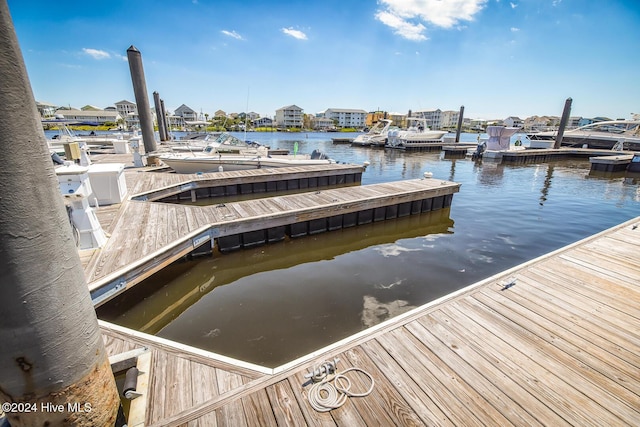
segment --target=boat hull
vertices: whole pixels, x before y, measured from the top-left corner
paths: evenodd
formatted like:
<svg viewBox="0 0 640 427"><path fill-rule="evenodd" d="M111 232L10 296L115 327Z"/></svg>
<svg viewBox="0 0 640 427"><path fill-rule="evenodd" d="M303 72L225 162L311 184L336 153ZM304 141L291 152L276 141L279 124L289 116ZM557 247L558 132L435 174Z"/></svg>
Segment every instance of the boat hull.
<svg viewBox="0 0 640 427"><path fill-rule="evenodd" d="M318 165L335 163L335 161L328 159L298 159L254 158L230 157L222 156L220 157L199 158L195 157L184 158L172 157L161 157L162 161L176 172L184 174L205 173L224 171L232 171L247 170L263 168L273 168L293 166Z"/></svg>
<svg viewBox="0 0 640 427"><path fill-rule="evenodd" d="M376 136L360 135L351 142L351 145L356 146L384 146L387 140L387 136Z"/></svg>
<svg viewBox="0 0 640 427"><path fill-rule="evenodd" d="M405 135L401 134L395 135L390 134L388 140L387 146L392 148L403 149L417 149L431 146L433 143L442 142L442 138L448 133L445 131L429 131L424 133L419 134Z"/></svg>

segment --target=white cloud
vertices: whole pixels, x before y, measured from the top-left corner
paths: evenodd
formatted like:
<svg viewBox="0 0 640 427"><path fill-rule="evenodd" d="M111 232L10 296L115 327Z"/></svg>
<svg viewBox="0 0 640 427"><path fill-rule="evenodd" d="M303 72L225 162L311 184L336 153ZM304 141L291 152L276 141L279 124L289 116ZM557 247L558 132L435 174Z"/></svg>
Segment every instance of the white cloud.
<svg viewBox="0 0 640 427"><path fill-rule="evenodd" d="M563 1L561 0L553 0L552 2L552 6L556 7L557 6Z"/></svg>
<svg viewBox="0 0 640 427"><path fill-rule="evenodd" d="M108 52L100 50L89 48L83 48L82 51L93 58L98 60L107 59L111 58L111 56Z"/></svg>
<svg viewBox="0 0 640 427"><path fill-rule="evenodd" d="M291 28L282 28L281 31L285 34L300 40L307 40L307 36L304 32L297 30L294 29L290 27Z"/></svg>
<svg viewBox="0 0 640 427"><path fill-rule="evenodd" d="M406 39L419 41L428 39L424 34L426 28L423 23L446 29L453 27L461 21L471 21L474 17L484 6L487 0L379 0L384 9L379 10L375 16L377 20L394 29L395 33Z"/></svg>
<svg viewBox="0 0 640 427"><path fill-rule="evenodd" d="M510 5L512 9L515 9L518 5L512 2L510 2Z"/></svg>
<svg viewBox="0 0 640 427"><path fill-rule="evenodd" d="M222 30L221 33L225 35L239 40L243 40L243 38L240 34L235 31Z"/></svg>
<svg viewBox="0 0 640 427"><path fill-rule="evenodd" d="M520 29L516 27L512 27L510 28L511 32L516 32L520 31Z"/></svg>
<svg viewBox="0 0 640 427"><path fill-rule="evenodd" d="M412 24L408 22L400 17L389 12L381 11L376 14L376 18L384 24L394 29L394 33L395 33L406 39L411 40L419 41L428 39L423 33L426 27L420 23L416 24Z"/></svg>

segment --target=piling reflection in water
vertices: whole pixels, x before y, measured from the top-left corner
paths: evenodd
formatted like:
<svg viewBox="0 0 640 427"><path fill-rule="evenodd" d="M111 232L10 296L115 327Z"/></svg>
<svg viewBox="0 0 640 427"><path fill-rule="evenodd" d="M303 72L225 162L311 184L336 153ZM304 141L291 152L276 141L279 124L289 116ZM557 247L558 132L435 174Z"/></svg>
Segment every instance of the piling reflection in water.
<svg viewBox="0 0 640 427"><path fill-rule="evenodd" d="M98 309L100 318L134 329L230 356L269 366L275 366L312 351L413 308L420 300L437 298L449 291L437 285L430 288L429 280L413 268L407 268L406 275L390 278L380 273L381 260L410 252L419 253L419 248L404 247L403 238L410 242L422 236L426 245L439 235L452 233L453 222L449 216L449 208L437 211L354 227L246 250L176 264L132 289L112 302Z"/></svg>

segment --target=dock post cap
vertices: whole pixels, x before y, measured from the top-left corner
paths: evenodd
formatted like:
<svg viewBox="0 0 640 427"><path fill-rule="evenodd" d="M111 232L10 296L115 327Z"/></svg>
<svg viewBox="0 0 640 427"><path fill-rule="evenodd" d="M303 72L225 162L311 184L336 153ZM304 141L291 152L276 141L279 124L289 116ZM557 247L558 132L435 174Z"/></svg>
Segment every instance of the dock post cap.
<svg viewBox="0 0 640 427"><path fill-rule="evenodd" d="M128 53L129 51L136 52L141 52L133 45L132 45L127 49Z"/></svg>

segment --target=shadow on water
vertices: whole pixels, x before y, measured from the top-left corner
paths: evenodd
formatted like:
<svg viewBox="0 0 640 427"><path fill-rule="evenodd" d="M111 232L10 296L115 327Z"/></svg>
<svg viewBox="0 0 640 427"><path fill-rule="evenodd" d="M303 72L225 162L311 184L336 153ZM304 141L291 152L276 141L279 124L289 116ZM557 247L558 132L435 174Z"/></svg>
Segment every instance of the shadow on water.
<svg viewBox="0 0 640 427"><path fill-rule="evenodd" d="M413 308L406 290L406 277L379 283L359 270L351 277L342 273L329 280L332 260L342 257L356 257L367 263L384 251L404 250L393 243L406 239L452 233L453 222L449 216L449 208L437 211L334 231L227 254L216 253L211 257L176 263L98 309L99 318L140 331L161 336L201 348L267 366L276 366L336 341ZM435 289L431 300L449 291ZM377 249L369 254L360 252L372 247Z"/></svg>

